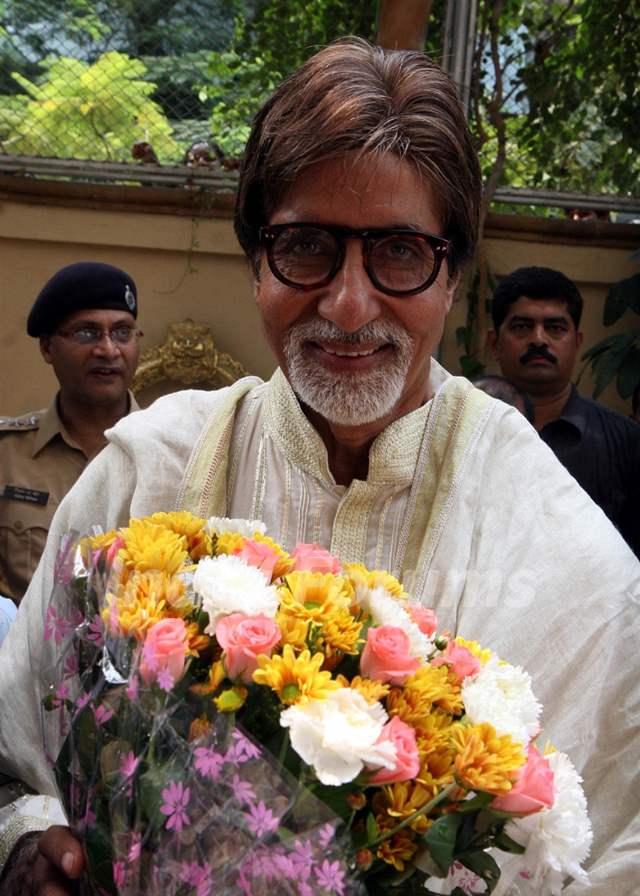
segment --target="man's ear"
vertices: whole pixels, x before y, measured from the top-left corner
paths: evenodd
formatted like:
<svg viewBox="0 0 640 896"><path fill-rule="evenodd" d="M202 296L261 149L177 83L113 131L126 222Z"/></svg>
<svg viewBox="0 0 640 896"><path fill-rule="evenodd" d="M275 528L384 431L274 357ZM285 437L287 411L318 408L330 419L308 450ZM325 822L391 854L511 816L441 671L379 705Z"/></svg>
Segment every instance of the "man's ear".
<svg viewBox="0 0 640 896"><path fill-rule="evenodd" d="M498 334L496 330L490 329L487 333L486 339L488 347L490 348L494 358L498 359Z"/></svg>
<svg viewBox="0 0 640 896"><path fill-rule="evenodd" d="M461 279L461 275L459 271L455 275L447 277L445 303L446 310L445 313L448 314L451 308L455 294Z"/></svg>
<svg viewBox="0 0 640 896"><path fill-rule="evenodd" d="M582 331L578 331L576 334L576 346L577 350L580 350L582 346L583 342L583 335Z"/></svg>
<svg viewBox="0 0 640 896"><path fill-rule="evenodd" d="M51 337L47 335L39 336L39 345L41 353L44 359L47 364L53 364L50 348Z"/></svg>

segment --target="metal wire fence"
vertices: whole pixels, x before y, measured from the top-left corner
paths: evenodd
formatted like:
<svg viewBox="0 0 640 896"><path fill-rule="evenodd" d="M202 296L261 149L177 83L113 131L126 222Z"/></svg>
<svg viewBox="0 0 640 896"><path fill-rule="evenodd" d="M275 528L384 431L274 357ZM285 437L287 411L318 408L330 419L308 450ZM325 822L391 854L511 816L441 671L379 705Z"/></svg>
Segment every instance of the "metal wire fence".
<svg viewBox="0 0 640 896"><path fill-rule="evenodd" d="M241 8L241 0L97 0L0 0L0 154L116 162L158 162L175 165L184 163L192 144L211 140L211 116L215 104L208 89L221 65L233 41L235 18ZM199 149L208 156L216 151L209 146Z"/></svg>

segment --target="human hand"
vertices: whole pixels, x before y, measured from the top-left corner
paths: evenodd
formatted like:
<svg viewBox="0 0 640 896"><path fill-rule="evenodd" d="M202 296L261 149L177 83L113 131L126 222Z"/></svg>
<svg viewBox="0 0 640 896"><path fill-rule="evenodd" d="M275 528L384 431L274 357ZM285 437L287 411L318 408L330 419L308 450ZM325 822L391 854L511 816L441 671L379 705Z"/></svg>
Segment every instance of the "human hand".
<svg viewBox="0 0 640 896"><path fill-rule="evenodd" d="M1 896L70 896L74 891L73 880L78 878L84 867L84 855L81 843L71 832L68 827L54 825L43 832L36 832L23 836L18 842L11 853L0 886Z"/></svg>

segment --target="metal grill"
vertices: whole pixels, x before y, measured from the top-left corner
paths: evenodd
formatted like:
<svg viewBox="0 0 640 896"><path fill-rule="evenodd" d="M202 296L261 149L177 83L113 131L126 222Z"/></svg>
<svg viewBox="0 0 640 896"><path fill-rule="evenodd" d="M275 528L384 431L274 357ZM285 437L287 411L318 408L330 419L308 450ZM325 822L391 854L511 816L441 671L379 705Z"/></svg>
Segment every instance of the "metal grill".
<svg viewBox="0 0 640 896"><path fill-rule="evenodd" d="M193 142L211 140L212 103L202 86L210 76L212 59L219 59L232 45L235 16L240 4L225 0L45 0L0 0L0 153L8 155L118 162L159 162L163 164L182 164ZM210 148L201 151L206 156L216 152Z"/></svg>

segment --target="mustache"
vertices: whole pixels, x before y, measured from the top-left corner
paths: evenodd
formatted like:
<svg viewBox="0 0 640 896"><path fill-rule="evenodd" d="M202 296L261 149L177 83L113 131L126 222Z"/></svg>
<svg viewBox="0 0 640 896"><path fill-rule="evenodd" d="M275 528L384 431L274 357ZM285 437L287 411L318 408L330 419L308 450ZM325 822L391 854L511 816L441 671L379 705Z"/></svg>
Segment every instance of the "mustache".
<svg viewBox="0 0 640 896"><path fill-rule="evenodd" d="M545 359L557 365L557 358L544 346L530 346L526 352L520 357L519 361L521 364L525 364L532 359L537 357Z"/></svg>
<svg viewBox="0 0 640 896"><path fill-rule="evenodd" d="M288 342L294 341L298 343L322 340L354 346L362 343L379 342L405 348L412 345L412 340L406 330L394 322L370 321L358 330L351 333L344 331L331 321L322 319L315 319L293 325L286 334Z"/></svg>

